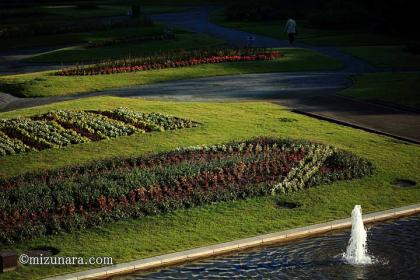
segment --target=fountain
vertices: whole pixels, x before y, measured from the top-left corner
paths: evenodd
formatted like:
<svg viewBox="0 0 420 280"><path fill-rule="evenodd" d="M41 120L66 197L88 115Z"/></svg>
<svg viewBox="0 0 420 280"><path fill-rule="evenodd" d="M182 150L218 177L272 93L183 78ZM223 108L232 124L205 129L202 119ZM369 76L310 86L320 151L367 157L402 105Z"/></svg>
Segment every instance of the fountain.
<svg viewBox="0 0 420 280"><path fill-rule="evenodd" d="M345 253L343 255L344 260L348 263L353 265L357 265L372 264L372 259L367 253L367 235L366 230L363 223L361 207L360 205L356 205L352 211L351 220L352 218L352 226L351 235L348 246Z"/></svg>

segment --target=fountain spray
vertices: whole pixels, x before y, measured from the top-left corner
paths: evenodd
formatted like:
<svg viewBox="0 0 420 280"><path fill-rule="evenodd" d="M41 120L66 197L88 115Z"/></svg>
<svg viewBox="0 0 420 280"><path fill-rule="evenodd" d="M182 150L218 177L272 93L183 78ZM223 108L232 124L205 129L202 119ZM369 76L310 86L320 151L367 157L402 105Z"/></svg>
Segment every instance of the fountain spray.
<svg viewBox="0 0 420 280"><path fill-rule="evenodd" d="M367 235L366 230L363 223L361 206L356 204L352 212L351 218L352 220L352 225L351 236L346 251L343 255L344 260L348 263L353 265L372 264L372 259L367 253Z"/></svg>

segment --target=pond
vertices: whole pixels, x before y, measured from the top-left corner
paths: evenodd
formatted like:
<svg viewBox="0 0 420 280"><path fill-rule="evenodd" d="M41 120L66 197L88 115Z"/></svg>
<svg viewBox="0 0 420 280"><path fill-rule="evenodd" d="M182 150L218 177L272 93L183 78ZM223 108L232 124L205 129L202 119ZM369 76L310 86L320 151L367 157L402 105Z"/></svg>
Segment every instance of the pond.
<svg viewBox="0 0 420 280"><path fill-rule="evenodd" d="M350 265L343 261L342 256L346 249L350 235L350 229L281 245L260 248L238 253L195 262L178 266L163 268L157 271L139 272L129 275L113 277L112 280L168 279L308 279L420 279L420 215L368 226L368 238L367 245L369 255L375 259L374 263L369 265Z"/></svg>

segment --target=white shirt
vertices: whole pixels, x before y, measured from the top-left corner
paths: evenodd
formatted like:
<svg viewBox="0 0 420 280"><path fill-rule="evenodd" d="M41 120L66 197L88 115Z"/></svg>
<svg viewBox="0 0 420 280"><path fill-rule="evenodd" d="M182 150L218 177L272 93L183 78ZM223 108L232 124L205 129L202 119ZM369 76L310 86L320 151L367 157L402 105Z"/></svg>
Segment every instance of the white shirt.
<svg viewBox="0 0 420 280"><path fill-rule="evenodd" d="M288 33L296 33L296 21L292 19L288 19L286 23L285 29L287 32Z"/></svg>

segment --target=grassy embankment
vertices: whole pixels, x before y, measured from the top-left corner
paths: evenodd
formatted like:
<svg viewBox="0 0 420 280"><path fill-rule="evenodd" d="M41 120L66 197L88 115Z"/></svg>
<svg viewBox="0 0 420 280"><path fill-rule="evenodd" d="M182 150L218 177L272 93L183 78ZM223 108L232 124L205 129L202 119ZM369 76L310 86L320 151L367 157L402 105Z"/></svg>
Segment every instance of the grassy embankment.
<svg viewBox="0 0 420 280"><path fill-rule="evenodd" d="M171 114L201 122L203 125L197 128L166 132L164 137L159 133L136 135L93 143L74 145L63 148L0 158L0 175L5 176L15 175L23 172L55 168L118 156L131 156L173 149L179 146L216 143L262 136L301 138L322 142L353 152L372 161L377 169L373 176L359 180L336 183L282 196L283 200L299 203L302 207L292 210L276 208L274 197L264 197L228 203L220 203L167 214L120 222L99 228L82 231L76 234L60 234L0 248L11 248L20 252L42 245L57 247L63 256L112 256L117 263L251 236L349 216L354 204L362 204L365 213L420 202L420 187L400 188L392 186L391 182L397 178L406 178L420 182L419 147L373 134L321 121L295 114L277 105L260 102L226 103L192 103L148 101L110 97L98 97L78 100L0 114L1 118L28 115L59 109L104 109L122 106L135 110ZM16 271L0 275L0 279L39 279L47 276L85 269L89 267L20 266ZM293 119L295 122L282 122L283 118Z"/></svg>
<svg viewBox="0 0 420 280"><path fill-rule="evenodd" d="M83 76L56 76L52 71L13 75L0 76L0 91L1 91L24 97L41 97L50 96L69 95L77 93L84 93L123 87L135 86L160 82L214 76L254 73L282 72L328 70L338 69L342 66L340 62L323 55L316 52L304 49L279 49L283 52L284 57L271 61L242 62L236 63L212 64L202 65L191 67L158 70L107 75Z"/></svg>
<svg viewBox="0 0 420 280"><path fill-rule="evenodd" d="M353 77L355 82L354 86L348 89L343 92L344 95L367 100L378 100L401 105L413 108L420 110L420 95L418 91L420 87L420 75L416 73L375 73L371 74L361 75Z"/></svg>

